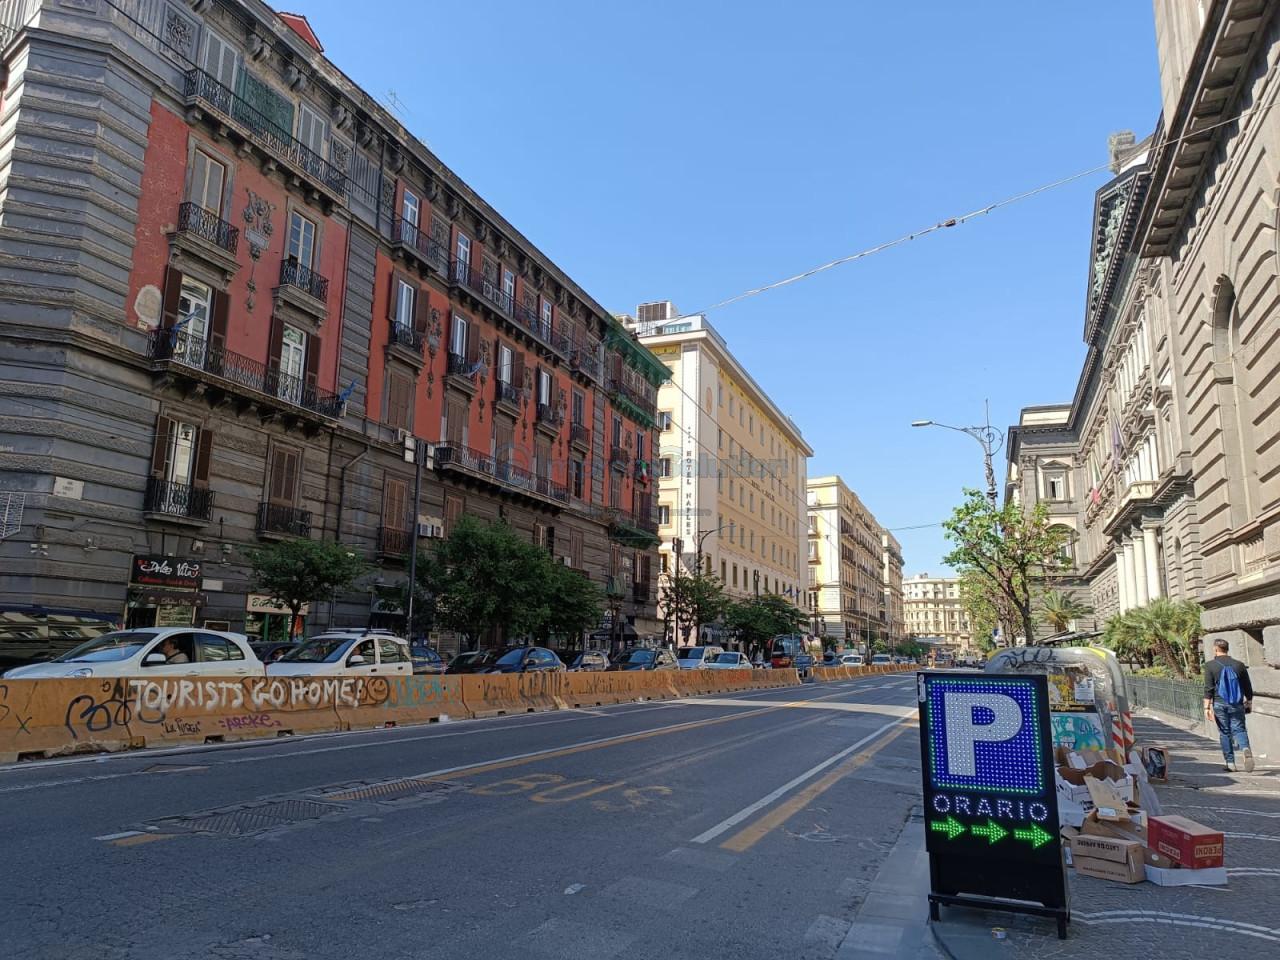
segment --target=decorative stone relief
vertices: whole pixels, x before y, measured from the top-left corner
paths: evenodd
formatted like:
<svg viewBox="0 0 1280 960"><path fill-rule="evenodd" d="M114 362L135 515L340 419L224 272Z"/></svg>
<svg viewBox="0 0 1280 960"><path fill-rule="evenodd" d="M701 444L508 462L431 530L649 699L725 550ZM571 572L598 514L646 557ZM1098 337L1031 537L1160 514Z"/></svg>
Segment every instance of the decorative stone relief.
<svg viewBox="0 0 1280 960"><path fill-rule="evenodd" d="M346 143L335 138L331 141L330 152L330 161L333 166L344 173L348 172L349 168L351 149Z"/></svg>
<svg viewBox="0 0 1280 960"><path fill-rule="evenodd" d="M247 203L241 215L246 225L245 238L248 245L251 259L251 272L247 282L248 296L246 300L247 310L253 311L256 300L256 264L264 251L268 248L274 228L271 218L276 206L246 187Z"/></svg>
<svg viewBox="0 0 1280 960"><path fill-rule="evenodd" d="M266 40L258 32L253 32L249 35L247 43L249 54L249 59L255 62L261 61L269 52L270 48Z"/></svg>
<svg viewBox="0 0 1280 960"><path fill-rule="evenodd" d="M134 309L137 329L146 330L152 330L159 326L162 310L162 295L160 290L156 285L148 284L140 288L134 302Z"/></svg>
<svg viewBox="0 0 1280 960"><path fill-rule="evenodd" d="M432 390L435 378L433 371L428 370L426 377L426 395L428 399L432 398Z"/></svg>
<svg viewBox="0 0 1280 960"><path fill-rule="evenodd" d="M489 234L489 229L488 224L477 216L475 231L477 240L482 243L486 242Z"/></svg>
<svg viewBox="0 0 1280 960"><path fill-rule="evenodd" d="M165 7L164 36L167 45L190 60L194 52L196 29L195 23L171 7Z"/></svg>

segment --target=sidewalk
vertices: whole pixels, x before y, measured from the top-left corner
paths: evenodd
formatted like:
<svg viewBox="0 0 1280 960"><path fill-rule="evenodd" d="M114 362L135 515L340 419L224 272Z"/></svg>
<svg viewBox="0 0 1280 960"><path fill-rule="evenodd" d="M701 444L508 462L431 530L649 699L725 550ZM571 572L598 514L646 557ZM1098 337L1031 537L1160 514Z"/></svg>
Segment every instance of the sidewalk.
<svg viewBox="0 0 1280 960"><path fill-rule="evenodd" d="M958 960L990 960L994 958L1117 957L1229 957L1272 954L1280 949L1280 765L1276 757L1260 758L1254 774L1224 772L1218 743L1190 730L1191 724L1175 719L1147 716L1134 719L1139 743L1169 746L1170 783L1154 787L1165 814L1179 814L1224 831L1229 884L1223 887L1163 887L1150 883L1128 885L1080 876L1068 869L1072 898L1072 917L1067 941L1059 941L1051 921L1000 913L942 907L942 921L931 925L934 938L946 954ZM913 889L924 892L928 885L927 860L922 859ZM994 928L1004 931L1004 939L995 939Z"/></svg>

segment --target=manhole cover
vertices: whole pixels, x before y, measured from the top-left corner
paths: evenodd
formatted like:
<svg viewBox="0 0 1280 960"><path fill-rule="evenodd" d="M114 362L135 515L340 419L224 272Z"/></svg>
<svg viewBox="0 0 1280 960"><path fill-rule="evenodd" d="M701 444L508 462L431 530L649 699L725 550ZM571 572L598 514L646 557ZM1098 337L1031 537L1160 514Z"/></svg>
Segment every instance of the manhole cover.
<svg viewBox="0 0 1280 960"><path fill-rule="evenodd" d="M443 795L458 788L458 784L421 778L398 778L384 781L355 781L324 789L315 794L329 801L364 801L387 802L438 797L443 800Z"/></svg>
<svg viewBox="0 0 1280 960"><path fill-rule="evenodd" d="M309 800L283 799L216 809L152 821L147 827L164 831L181 831L207 833L235 837L247 836L294 823L316 820L333 814L345 812L347 808L337 804L321 803Z"/></svg>

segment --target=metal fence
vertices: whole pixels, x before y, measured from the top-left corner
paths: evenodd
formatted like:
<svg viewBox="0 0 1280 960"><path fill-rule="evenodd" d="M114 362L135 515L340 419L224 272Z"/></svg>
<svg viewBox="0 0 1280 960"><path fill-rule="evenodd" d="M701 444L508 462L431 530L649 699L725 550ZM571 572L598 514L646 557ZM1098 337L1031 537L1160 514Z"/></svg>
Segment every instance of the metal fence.
<svg viewBox="0 0 1280 960"><path fill-rule="evenodd" d="M1156 712L1168 714L1192 721L1199 721L1204 715L1202 682L1194 680L1178 680L1128 675L1126 678L1132 707L1148 709Z"/></svg>

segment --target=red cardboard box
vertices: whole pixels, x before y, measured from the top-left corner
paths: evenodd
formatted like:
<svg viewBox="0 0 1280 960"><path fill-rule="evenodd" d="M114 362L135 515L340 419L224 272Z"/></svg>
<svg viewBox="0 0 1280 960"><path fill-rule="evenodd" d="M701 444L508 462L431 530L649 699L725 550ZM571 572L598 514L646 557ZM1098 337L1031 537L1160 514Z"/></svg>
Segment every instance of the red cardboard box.
<svg viewBox="0 0 1280 960"><path fill-rule="evenodd" d="M1224 837L1222 832L1214 830L1185 817L1172 815L1148 818L1148 846L1153 850L1168 857L1184 867L1195 869L1222 867L1224 862Z"/></svg>

